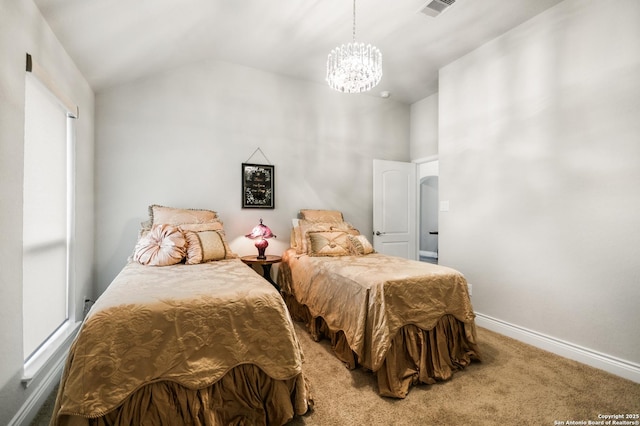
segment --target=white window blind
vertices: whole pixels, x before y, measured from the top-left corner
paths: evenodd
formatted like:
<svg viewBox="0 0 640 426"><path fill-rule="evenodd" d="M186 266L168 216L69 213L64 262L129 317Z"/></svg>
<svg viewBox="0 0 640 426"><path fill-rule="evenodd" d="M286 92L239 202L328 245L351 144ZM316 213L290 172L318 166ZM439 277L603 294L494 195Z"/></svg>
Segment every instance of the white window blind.
<svg viewBox="0 0 640 426"><path fill-rule="evenodd" d="M37 78L32 73L26 72L25 105L24 180L23 233L23 328L24 356L27 361L69 317L69 234L71 188L71 150L68 125L68 112L57 97Z"/></svg>

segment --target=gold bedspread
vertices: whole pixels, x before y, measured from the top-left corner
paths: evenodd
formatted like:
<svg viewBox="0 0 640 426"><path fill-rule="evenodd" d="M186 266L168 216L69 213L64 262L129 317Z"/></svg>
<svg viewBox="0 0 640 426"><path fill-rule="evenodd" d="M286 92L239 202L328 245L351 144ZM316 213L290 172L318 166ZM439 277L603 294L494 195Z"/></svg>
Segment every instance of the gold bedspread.
<svg viewBox="0 0 640 426"><path fill-rule="evenodd" d="M302 384L302 355L289 314L280 295L271 285L237 258L202 264L154 267L131 263L127 264L92 308L72 346L61 383L55 416L71 415L98 417L114 409L135 392L152 383L165 382L177 383L189 389L201 389L212 385L234 368L243 365L255 365L273 379L282 380L297 379ZM297 399L306 402L304 386L299 386ZM305 406L295 408L298 415L307 410Z"/></svg>
<svg viewBox="0 0 640 426"><path fill-rule="evenodd" d="M432 330L443 317L450 315L468 326L468 336L475 347L475 336L474 314L469 297L466 279L456 270L442 266L374 253L364 256L316 257L296 254L295 250L289 249L283 255L280 284L284 293L292 294L299 304L307 306L313 317L322 317L330 329L343 331L351 349L358 357L358 363L375 372L380 369L394 338L400 329L408 325L414 325L423 330Z"/></svg>

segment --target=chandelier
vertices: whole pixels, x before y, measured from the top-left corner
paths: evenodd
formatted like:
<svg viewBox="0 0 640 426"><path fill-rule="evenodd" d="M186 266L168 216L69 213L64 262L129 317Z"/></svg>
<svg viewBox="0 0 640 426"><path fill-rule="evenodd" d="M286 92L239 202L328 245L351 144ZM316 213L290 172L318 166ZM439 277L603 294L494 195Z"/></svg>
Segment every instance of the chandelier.
<svg viewBox="0 0 640 426"><path fill-rule="evenodd" d="M353 41L335 48L329 53L327 61L327 73L326 80L331 88L338 91L348 93L358 93L370 90L380 82L382 75L382 54L378 48L370 44L356 43L355 39L356 27L356 1L354 0L353 5Z"/></svg>

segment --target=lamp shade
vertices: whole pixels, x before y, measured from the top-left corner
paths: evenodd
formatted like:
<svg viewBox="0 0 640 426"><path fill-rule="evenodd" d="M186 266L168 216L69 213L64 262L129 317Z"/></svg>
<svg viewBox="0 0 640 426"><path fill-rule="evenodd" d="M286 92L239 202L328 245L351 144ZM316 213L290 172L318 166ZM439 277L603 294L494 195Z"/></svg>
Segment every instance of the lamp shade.
<svg viewBox="0 0 640 426"><path fill-rule="evenodd" d="M262 238L270 238L275 237L269 227L263 224L263 220L260 218L260 223L254 227L250 234L247 234L246 237L251 239Z"/></svg>

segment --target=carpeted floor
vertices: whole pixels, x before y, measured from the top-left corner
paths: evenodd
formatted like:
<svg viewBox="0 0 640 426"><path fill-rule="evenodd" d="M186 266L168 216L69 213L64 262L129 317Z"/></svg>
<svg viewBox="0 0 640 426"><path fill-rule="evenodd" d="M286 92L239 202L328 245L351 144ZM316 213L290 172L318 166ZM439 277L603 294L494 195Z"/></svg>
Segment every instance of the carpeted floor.
<svg viewBox="0 0 640 426"><path fill-rule="evenodd" d="M377 397L374 376L362 370L348 371L333 356L328 342L314 343L301 327L297 327L308 365L313 367L305 369L312 384L316 406L313 412L293 421L292 425L485 425L509 425L520 424L553 425L557 422L600 420L598 415L640 413L640 384L635 383L530 346L482 328L478 328L478 338L484 362L473 364L463 371L456 373L452 380L434 385L414 387L404 401Z"/></svg>
<svg viewBox="0 0 640 426"><path fill-rule="evenodd" d="M452 380L434 385L414 387L405 400L378 397L374 375L361 369L349 371L333 356L328 342L313 342L301 324L297 323L296 327L305 355L305 372L311 384L315 405L313 410L289 423L293 426L306 425L507 425L553 425L601 421L600 415L629 414L640 414L640 385L613 375L552 354L484 329L478 328L478 338L484 362L473 364L463 371L456 373ZM44 406L33 425L47 425L52 407L52 403Z"/></svg>

